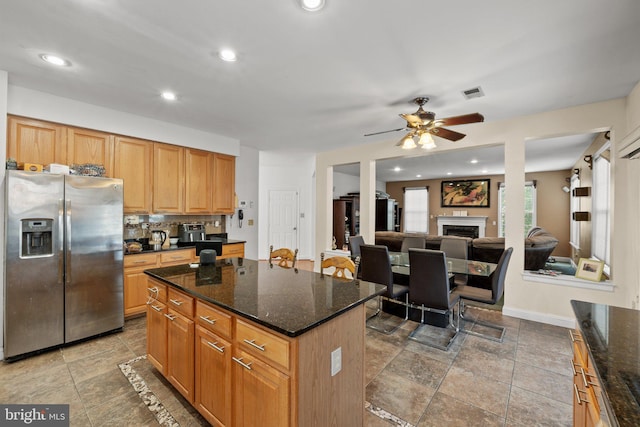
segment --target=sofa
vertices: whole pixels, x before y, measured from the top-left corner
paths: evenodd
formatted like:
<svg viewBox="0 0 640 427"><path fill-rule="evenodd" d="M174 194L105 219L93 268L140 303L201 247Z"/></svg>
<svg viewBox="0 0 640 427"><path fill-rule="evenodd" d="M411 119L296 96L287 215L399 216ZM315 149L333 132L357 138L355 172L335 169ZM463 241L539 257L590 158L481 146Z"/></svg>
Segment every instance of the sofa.
<svg viewBox="0 0 640 427"><path fill-rule="evenodd" d="M541 227L533 227L529 232L525 240L525 270L538 270L544 268L546 262L558 243L558 239ZM500 237L486 237L473 239L464 237L455 237L467 240L468 244L468 255L469 259L493 263L497 263L505 248L505 239ZM375 244L388 246L389 251L400 251L404 237L413 236L426 238L426 248L438 250L443 236L436 236L423 233L407 233L384 231L377 231L375 235Z"/></svg>

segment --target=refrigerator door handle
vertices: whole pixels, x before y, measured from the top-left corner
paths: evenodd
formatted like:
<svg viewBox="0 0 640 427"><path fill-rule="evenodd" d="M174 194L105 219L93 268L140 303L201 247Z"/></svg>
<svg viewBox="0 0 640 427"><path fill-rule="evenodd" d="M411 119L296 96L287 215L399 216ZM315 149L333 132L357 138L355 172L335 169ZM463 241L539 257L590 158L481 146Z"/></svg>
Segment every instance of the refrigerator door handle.
<svg viewBox="0 0 640 427"><path fill-rule="evenodd" d="M58 284L64 284L64 263L65 259L64 254L64 200L60 199L58 202L58 261Z"/></svg>
<svg viewBox="0 0 640 427"><path fill-rule="evenodd" d="M65 283L67 284L71 284L71 225L71 219L72 215L71 206L71 200L65 200L65 204L66 232L65 234L66 238L64 251L65 255L65 270L66 268Z"/></svg>

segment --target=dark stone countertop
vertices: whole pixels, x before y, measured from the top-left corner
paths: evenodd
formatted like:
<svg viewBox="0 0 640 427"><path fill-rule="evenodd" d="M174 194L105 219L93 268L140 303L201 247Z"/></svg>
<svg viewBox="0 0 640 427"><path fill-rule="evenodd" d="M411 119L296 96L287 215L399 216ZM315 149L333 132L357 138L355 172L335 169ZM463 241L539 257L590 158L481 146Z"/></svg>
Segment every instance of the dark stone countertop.
<svg viewBox="0 0 640 427"><path fill-rule="evenodd" d="M595 367L603 392L603 396L606 400L605 405L614 425L616 421L621 426L640 426L640 311L604 305L572 300L571 304L576 317L579 328Z"/></svg>
<svg viewBox="0 0 640 427"><path fill-rule="evenodd" d="M125 251L123 255L132 255L144 253L163 252L170 251L187 249L195 247L195 243L182 243L184 244L172 245L167 248L161 249L162 250L144 249L139 252L135 252L129 253ZM242 243L247 243L243 240L238 240L223 238L218 238L214 237L207 240L216 241L220 241L224 245Z"/></svg>
<svg viewBox="0 0 640 427"><path fill-rule="evenodd" d="M144 270L146 274L200 299L214 304L285 335L292 337L298 336L382 293L386 290L385 286L368 282L339 279L309 271L282 267L244 258L217 259L215 266L203 266L186 264L170 267Z"/></svg>

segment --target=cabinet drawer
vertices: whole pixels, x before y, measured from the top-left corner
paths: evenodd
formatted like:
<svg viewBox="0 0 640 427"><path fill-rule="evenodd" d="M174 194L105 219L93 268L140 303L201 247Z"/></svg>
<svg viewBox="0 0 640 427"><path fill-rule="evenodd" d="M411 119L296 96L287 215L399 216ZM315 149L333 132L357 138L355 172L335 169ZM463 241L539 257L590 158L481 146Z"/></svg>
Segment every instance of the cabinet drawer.
<svg viewBox="0 0 640 427"><path fill-rule="evenodd" d="M167 304L170 308L187 317L193 320L194 308L194 298L176 290L172 288L168 288L168 297Z"/></svg>
<svg viewBox="0 0 640 427"><path fill-rule="evenodd" d="M147 290L149 297L162 303L166 303L167 299L167 286L155 280L149 280Z"/></svg>
<svg viewBox="0 0 640 427"><path fill-rule="evenodd" d="M229 338L231 337L231 316L202 302L197 301L196 310L196 320L199 325L215 333L223 336Z"/></svg>
<svg viewBox="0 0 640 427"><path fill-rule="evenodd" d="M229 244L223 245L222 251L222 255L226 257L244 257L244 245L243 243L239 243L237 244Z"/></svg>
<svg viewBox="0 0 640 427"><path fill-rule="evenodd" d="M191 262L193 255L194 251L189 249L185 250L178 250L160 253L160 261L163 266L166 264L181 263L181 264Z"/></svg>
<svg viewBox="0 0 640 427"><path fill-rule="evenodd" d="M128 255L124 256L123 264L125 268L132 267L139 267L156 266L158 261L157 253L150 253L148 254L142 254Z"/></svg>
<svg viewBox="0 0 640 427"><path fill-rule="evenodd" d="M263 357L280 365L289 371L290 367L290 344L287 340L282 339L271 333L264 331L238 319L236 323L236 338L238 343L242 346L243 350L247 351L259 357Z"/></svg>

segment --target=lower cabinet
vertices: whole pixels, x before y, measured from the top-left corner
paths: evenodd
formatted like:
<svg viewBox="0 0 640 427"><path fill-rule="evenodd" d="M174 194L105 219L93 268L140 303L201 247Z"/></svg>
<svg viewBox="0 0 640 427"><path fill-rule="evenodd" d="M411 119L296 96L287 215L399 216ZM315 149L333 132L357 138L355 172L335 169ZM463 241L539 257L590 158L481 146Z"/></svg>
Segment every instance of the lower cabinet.
<svg viewBox="0 0 640 427"><path fill-rule="evenodd" d="M194 405L207 421L216 426L230 426L232 393L232 365L232 348L231 343L200 326L196 326L195 385L195 398Z"/></svg>
<svg viewBox="0 0 640 427"><path fill-rule="evenodd" d="M168 320L167 333L167 353L166 376L169 381L189 402L193 402L194 382L194 336L195 331L194 321L169 308L167 316Z"/></svg>
<svg viewBox="0 0 640 427"><path fill-rule="evenodd" d="M168 312L165 304L157 300L149 302L147 306L147 359L152 365L162 373L166 372L167 358L167 325L168 319L166 316Z"/></svg>
<svg viewBox="0 0 640 427"><path fill-rule="evenodd" d="M572 369L574 377L573 384L574 399L573 406L573 425L576 427L592 427L600 424L601 417L599 404L594 387L600 387L597 381L597 377L591 366L586 346L579 332L573 330L570 335L573 345L573 352Z"/></svg>

